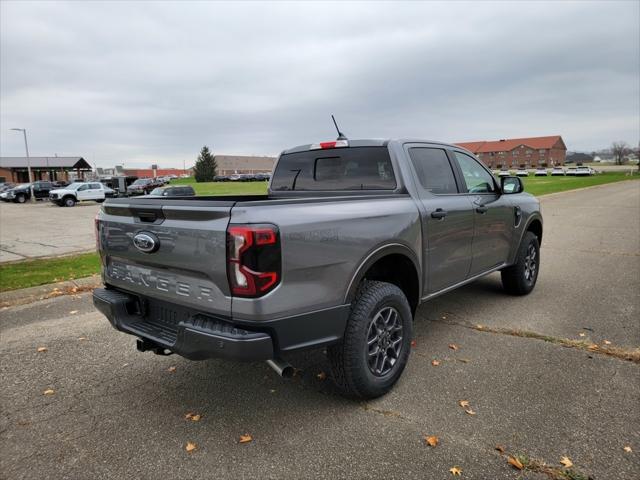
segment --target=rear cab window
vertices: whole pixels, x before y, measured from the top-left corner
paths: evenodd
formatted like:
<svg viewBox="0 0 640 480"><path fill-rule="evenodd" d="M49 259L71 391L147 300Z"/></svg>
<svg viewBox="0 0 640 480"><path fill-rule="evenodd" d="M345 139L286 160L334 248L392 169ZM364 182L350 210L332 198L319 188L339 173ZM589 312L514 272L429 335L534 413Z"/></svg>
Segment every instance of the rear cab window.
<svg viewBox="0 0 640 480"><path fill-rule="evenodd" d="M272 178L271 187L272 191L332 191L355 190L394 190L397 184L387 146L368 146L366 147L350 147L314 150L290 153L281 155Z"/></svg>

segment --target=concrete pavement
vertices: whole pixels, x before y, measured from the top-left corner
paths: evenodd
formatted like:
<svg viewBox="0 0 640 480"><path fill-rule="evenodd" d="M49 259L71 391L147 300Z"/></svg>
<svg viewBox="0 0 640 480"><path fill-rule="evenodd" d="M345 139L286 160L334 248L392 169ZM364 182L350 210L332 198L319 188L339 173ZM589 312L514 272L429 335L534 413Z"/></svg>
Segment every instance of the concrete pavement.
<svg viewBox="0 0 640 480"><path fill-rule="evenodd" d="M263 363L239 364L222 361L192 362L179 358L136 353L133 338L116 332L92 307L88 295L60 297L1 310L0 365L2 416L0 422L0 476L4 478L386 478L449 479L451 466L461 467L463 479L549 478L541 473L515 471L494 448L502 444L509 453L526 455L558 468L562 456L569 456L578 471L597 479L636 479L640 470L640 365L592 352L568 348L546 341L485 332L467 328L478 324L573 339L607 340L626 349L639 347L638 315L640 182L612 185L545 198L542 203L545 220L541 275L535 292L524 298L511 298L499 292L499 277L493 276L421 306L416 319L416 345L404 377L387 397L361 404L338 397L329 380L320 380L316 374L328 371L323 352L298 354L290 359L303 373L290 381L281 380ZM422 435L438 435L441 444L434 448L426 446ZM476 415L467 415L457 401L468 400ZM253 442L242 445L236 441L242 433L252 434ZM183 418L188 411L204 415L198 423ZM198 449L188 455L184 449L187 442L196 442ZM52 396L41 395L46 388L56 391ZM48 352L37 353L38 346L47 346Z"/></svg>
<svg viewBox="0 0 640 480"><path fill-rule="evenodd" d="M99 204L92 202L82 202L71 208L60 207L47 201L40 201L34 204L20 204L0 202L0 263L35 258L63 255L81 252L89 251L95 248L95 239L93 230L86 226L92 224L94 218L99 209Z"/></svg>

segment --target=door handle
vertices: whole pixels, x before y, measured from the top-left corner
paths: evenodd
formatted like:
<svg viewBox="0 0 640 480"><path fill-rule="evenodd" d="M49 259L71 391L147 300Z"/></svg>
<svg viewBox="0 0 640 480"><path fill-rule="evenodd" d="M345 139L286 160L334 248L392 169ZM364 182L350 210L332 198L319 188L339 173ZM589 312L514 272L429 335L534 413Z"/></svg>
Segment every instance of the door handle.
<svg viewBox="0 0 640 480"><path fill-rule="evenodd" d="M444 219L445 216L446 218L447 212L441 208L437 208L435 211L431 212L431 217L437 219Z"/></svg>
<svg viewBox="0 0 640 480"><path fill-rule="evenodd" d="M477 213L484 214L488 211L488 207L487 207L483 205L479 205L481 206L477 206L475 210L476 210Z"/></svg>

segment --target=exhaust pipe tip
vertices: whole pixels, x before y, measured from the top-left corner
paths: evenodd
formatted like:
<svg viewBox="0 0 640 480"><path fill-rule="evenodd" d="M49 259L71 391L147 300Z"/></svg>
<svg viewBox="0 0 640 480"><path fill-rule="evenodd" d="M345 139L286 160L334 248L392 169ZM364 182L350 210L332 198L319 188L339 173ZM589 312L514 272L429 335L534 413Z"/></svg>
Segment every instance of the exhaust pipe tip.
<svg viewBox="0 0 640 480"><path fill-rule="evenodd" d="M280 376L284 378L292 378L295 372L294 368L287 362L278 358L270 359L265 362Z"/></svg>

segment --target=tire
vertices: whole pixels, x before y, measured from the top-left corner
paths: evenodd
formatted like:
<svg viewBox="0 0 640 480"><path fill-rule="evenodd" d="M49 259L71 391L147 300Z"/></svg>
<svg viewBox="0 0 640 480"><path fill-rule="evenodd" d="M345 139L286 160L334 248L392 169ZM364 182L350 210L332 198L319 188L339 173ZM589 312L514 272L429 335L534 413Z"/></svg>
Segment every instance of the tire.
<svg viewBox="0 0 640 480"><path fill-rule="evenodd" d="M390 391L401 375L408 361L412 334L412 313L406 297L398 287L392 284L378 281L363 282L352 305L344 336L340 343L329 347L327 351L335 384L344 396L359 398L376 398Z"/></svg>
<svg viewBox="0 0 640 480"><path fill-rule="evenodd" d="M96 203L100 203L99 204L104 202L106 200L104 199L100 199L96 200Z"/></svg>
<svg viewBox="0 0 640 480"><path fill-rule="evenodd" d="M540 262L540 251L538 237L528 230L525 234L518 249L515 263L501 271L501 276L503 287L508 294L515 295L527 295L534 289L539 272Z"/></svg>
<svg viewBox="0 0 640 480"><path fill-rule="evenodd" d="M20 194L16 196L16 202L22 204L26 202L26 197L24 194Z"/></svg>
<svg viewBox="0 0 640 480"><path fill-rule="evenodd" d="M71 207L75 206L76 202L75 198L71 197L72 196L68 196L64 198L63 201L65 207Z"/></svg>

